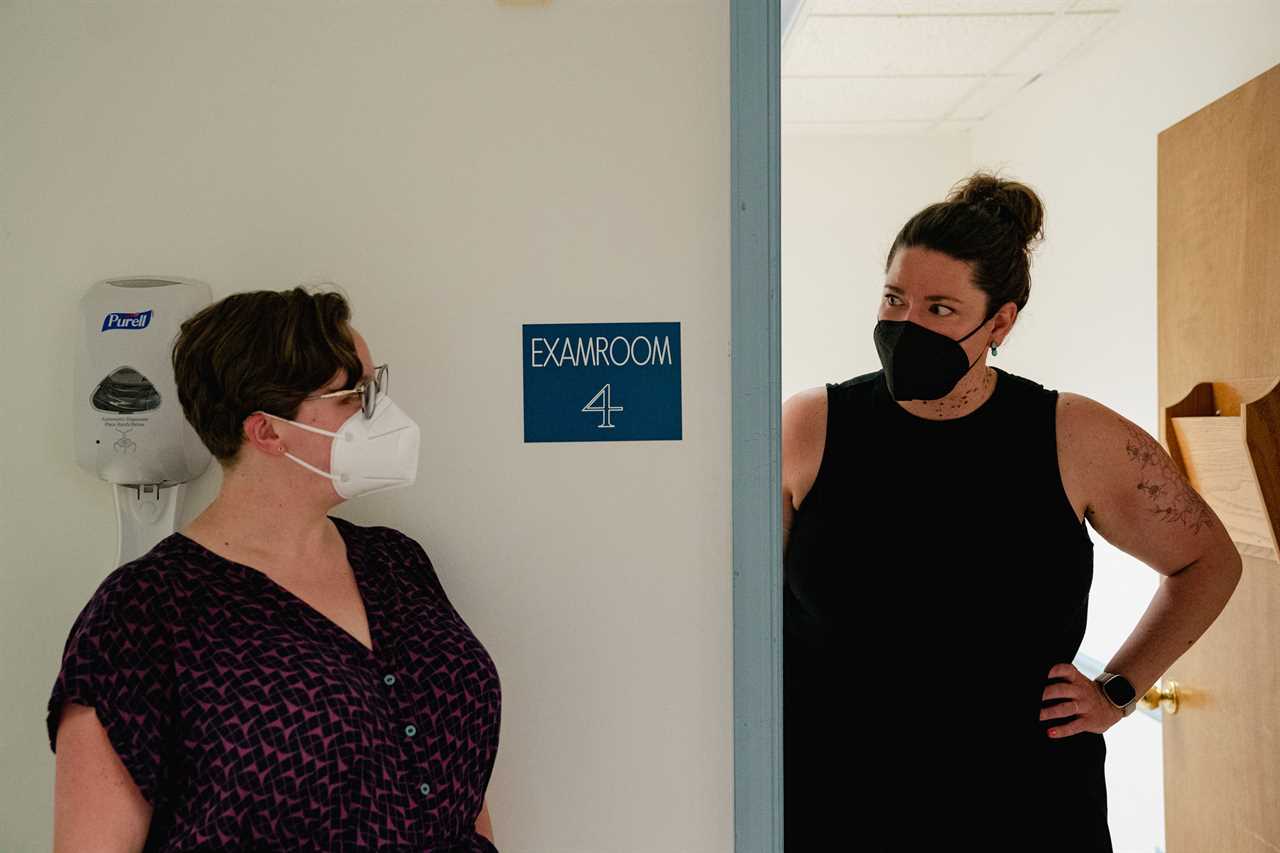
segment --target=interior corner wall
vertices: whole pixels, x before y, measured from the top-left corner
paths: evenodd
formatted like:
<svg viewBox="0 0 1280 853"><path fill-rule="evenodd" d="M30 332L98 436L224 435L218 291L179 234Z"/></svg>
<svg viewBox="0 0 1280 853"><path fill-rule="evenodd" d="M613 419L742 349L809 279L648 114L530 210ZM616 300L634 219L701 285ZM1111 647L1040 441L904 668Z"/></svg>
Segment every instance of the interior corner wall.
<svg viewBox="0 0 1280 853"><path fill-rule="evenodd" d="M376 359L392 364L395 400L423 426L421 470L413 488L357 499L336 512L359 523L394 525L426 547L454 604L496 660L504 694L501 742L488 800L503 853L729 852L733 845L732 578L730 556L730 107L729 0L565 0L530 6L472 2L97 3L20 1L0 4L0 269L6 320L0 343L13 387L6 393L0 531L0 764L0 850L49 849L54 765L44 730L45 706L72 621L110 569L115 537L111 488L74 464L71 389L78 300L95 280L125 275L176 275L208 281L215 295L328 280L343 286ZM683 440L525 445L522 433L522 323L681 322ZM185 522L217 493L214 470L191 486Z"/></svg>
<svg viewBox="0 0 1280 853"><path fill-rule="evenodd" d="M943 198L951 186L964 178L970 159L970 138L964 133L926 137L867 136L796 131L784 133L782 140L782 399L798 391L881 369L872 338L884 277L886 254L900 228L919 209Z"/></svg>
<svg viewBox="0 0 1280 853"><path fill-rule="evenodd" d="M1046 235L1033 260L1031 298L996 362L1049 386L1091 396L1158 437L1156 310L1156 223L1157 133L1280 62L1280 5L1270 1L1209 3L1131 1L1088 49L1027 87L973 130L973 164L1027 182L1044 197ZM1138 714L1107 734L1110 820L1117 849L1150 850L1152 839L1163 845L1160 727ZM1083 652L1105 664L1140 618L1156 589L1158 574L1093 533L1096 564Z"/></svg>

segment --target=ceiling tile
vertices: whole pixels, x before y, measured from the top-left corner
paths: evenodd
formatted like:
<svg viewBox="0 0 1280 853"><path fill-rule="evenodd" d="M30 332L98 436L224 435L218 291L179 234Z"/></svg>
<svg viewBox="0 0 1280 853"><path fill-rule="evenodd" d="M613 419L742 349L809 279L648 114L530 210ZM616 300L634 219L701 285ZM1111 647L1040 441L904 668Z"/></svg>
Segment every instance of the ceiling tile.
<svg viewBox="0 0 1280 853"><path fill-rule="evenodd" d="M1080 0L1072 6L1071 12L1094 11L1119 11L1124 4L1119 0Z"/></svg>
<svg viewBox="0 0 1280 853"><path fill-rule="evenodd" d="M1001 69L1001 73L1032 74L1039 73L1054 67L1076 49L1081 47L1115 17L1111 14L1063 16Z"/></svg>
<svg viewBox="0 0 1280 853"><path fill-rule="evenodd" d="M957 14L1026 13L1055 13L1063 4L1064 0L811 0L810 14L849 14L853 15L872 14L892 15L905 14Z"/></svg>
<svg viewBox="0 0 1280 853"><path fill-rule="evenodd" d="M941 118L968 90L975 82L974 78L791 78L782 80L781 117L782 122L832 122L902 120L932 120Z"/></svg>
<svg viewBox="0 0 1280 853"><path fill-rule="evenodd" d="M788 132L890 133L897 134L964 132L1006 102L1035 75L1048 71L1086 48L1129 0L1075 0L1062 15L1064 0L809 0L801 26L788 39L783 83L782 120ZM997 68L1015 49L1018 54Z"/></svg>
<svg viewBox="0 0 1280 853"><path fill-rule="evenodd" d="M947 120L932 127L929 131L929 135L948 135L960 133L967 133L976 127L980 123L976 120Z"/></svg>
<svg viewBox="0 0 1280 853"><path fill-rule="evenodd" d="M980 119L1002 104L1028 82L1033 75L1021 74L1023 75L1003 75L990 77L974 92L954 109L951 115L957 119Z"/></svg>
<svg viewBox="0 0 1280 853"><path fill-rule="evenodd" d="M882 122L869 121L865 122L843 122L812 124L796 123L790 124L784 123L781 128L784 133L791 134L818 135L834 135L915 136L923 134L937 123L928 121Z"/></svg>
<svg viewBox="0 0 1280 853"><path fill-rule="evenodd" d="M999 17L932 17L882 18L824 17L810 15L789 46L783 76L828 75L957 74L983 74L990 71L1052 19L1043 16Z"/></svg>

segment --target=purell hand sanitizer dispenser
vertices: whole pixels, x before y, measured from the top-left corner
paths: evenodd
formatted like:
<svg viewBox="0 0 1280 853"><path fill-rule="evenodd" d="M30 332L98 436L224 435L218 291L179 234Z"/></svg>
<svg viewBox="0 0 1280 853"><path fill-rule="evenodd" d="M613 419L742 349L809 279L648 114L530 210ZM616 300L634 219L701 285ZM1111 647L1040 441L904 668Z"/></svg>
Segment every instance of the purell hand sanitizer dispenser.
<svg viewBox="0 0 1280 853"><path fill-rule="evenodd" d="M186 420L177 397L170 350L183 321L212 301L209 285L196 281L152 278L122 278L97 282L81 301L74 398L76 454L80 466L113 485L119 526L117 566L140 556L176 529L184 483L197 478L207 467L212 456Z"/></svg>

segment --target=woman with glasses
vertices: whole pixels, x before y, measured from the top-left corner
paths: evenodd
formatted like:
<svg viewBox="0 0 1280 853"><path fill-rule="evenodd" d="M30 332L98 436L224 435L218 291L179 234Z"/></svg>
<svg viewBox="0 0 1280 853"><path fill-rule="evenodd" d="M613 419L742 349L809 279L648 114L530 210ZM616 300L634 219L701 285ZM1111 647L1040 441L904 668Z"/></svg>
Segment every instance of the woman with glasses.
<svg viewBox="0 0 1280 853"><path fill-rule="evenodd" d="M187 418L223 468L222 490L202 514L146 554L109 574L72 625L48 707L48 734L56 755L54 846L59 849L210 850L395 850L493 852L496 848L484 798L498 746L501 689L492 659L452 606L422 546L389 527L357 525L327 513L346 499L415 482L419 427L389 399L387 365L376 366L341 294L300 290L235 294L185 321L172 351L178 394Z"/></svg>

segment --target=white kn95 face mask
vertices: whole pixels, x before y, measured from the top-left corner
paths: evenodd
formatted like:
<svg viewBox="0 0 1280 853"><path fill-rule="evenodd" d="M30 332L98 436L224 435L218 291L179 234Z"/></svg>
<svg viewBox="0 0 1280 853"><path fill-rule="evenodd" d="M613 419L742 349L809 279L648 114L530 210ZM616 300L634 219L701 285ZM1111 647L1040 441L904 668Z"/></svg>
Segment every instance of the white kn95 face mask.
<svg viewBox="0 0 1280 853"><path fill-rule="evenodd" d="M262 412L267 417L286 422L308 431L331 437L330 471L326 472L286 452L288 458L311 471L330 480L337 494L345 499L411 485L416 481L420 439L420 427L385 395L377 403L372 418L365 418L362 411L357 411L334 432Z"/></svg>

